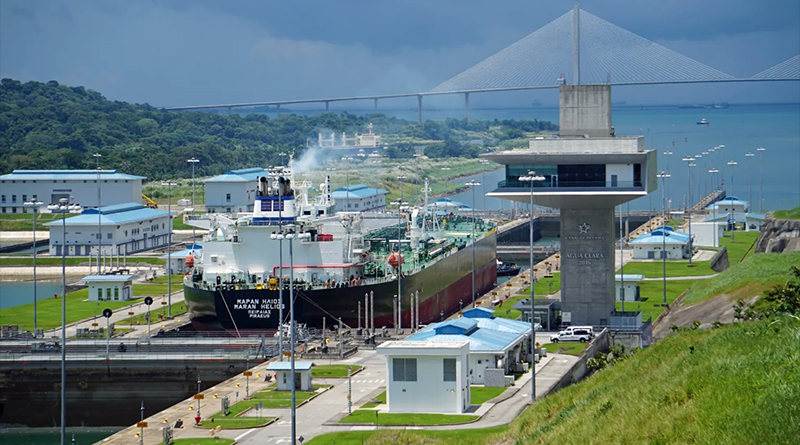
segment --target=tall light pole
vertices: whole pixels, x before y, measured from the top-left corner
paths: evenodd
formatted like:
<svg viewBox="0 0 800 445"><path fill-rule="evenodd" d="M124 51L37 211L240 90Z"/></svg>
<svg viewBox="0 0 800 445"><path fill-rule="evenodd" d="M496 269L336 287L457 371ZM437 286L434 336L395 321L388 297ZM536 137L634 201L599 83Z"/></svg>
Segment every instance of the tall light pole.
<svg viewBox="0 0 800 445"><path fill-rule="evenodd" d="M692 261L693 253L693 247L691 225L691 215L693 207L692 200L693 202L692 181L693 183L692 168L697 165L693 163L696 159L692 157L685 157L681 160L687 162L688 171L689 175L689 207L687 213L688 224L689 232L689 239L690 255L689 260L688 267L693 267Z"/></svg>
<svg viewBox="0 0 800 445"><path fill-rule="evenodd" d="M732 216L733 224L731 231L731 243L735 242L735 237L736 221L735 210L733 207L733 202L731 199L731 212ZM734 166L738 164L736 161L730 160L732 161L727 162L727 165L731 166L731 195L735 198L734 187L734 178L733 174L734 170Z"/></svg>
<svg viewBox="0 0 800 445"><path fill-rule="evenodd" d="M36 235L36 219L39 208L44 204L35 198L30 201L23 203L24 207L32 209L33 215L33 304L34 302L33 313L34 334L36 333L38 325L37 324L37 278L36 274L37 268L37 256Z"/></svg>
<svg viewBox="0 0 800 445"><path fill-rule="evenodd" d="M74 209L74 206L70 205L70 200L66 198L60 198L59 204L47 206L51 213L58 213L62 214L62 243L61 247L62 265L62 296L61 355L61 386L60 390L61 404L61 445L66 445L66 436L65 427L66 411L65 407L66 399L65 395L66 381L66 277L66 230L65 219L67 213Z"/></svg>
<svg viewBox="0 0 800 445"><path fill-rule="evenodd" d="M349 204L349 175L350 163L354 159L351 157L342 157L340 160L346 164L346 186L345 191L346 189L345 196L345 211L348 212L350 211Z"/></svg>
<svg viewBox="0 0 800 445"><path fill-rule="evenodd" d="M665 195L666 179L671 177L671 175L663 170L657 177L662 179L662 222L663 220L662 229L662 244L663 290L663 305L667 306L666 293L666 222L666 208Z"/></svg>
<svg viewBox="0 0 800 445"><path fill-rule="evenodd" d="M195 214L195 164L201 161L193 157L186 161L192 164L192 218ZM192 253L195 249L196 240L195 235L195 227L193 223L192 228Z"/></svg>
<svg viewBox="0 0 800 445"><path fill-rule="evenodd" d="M197 395L201 394L201 380L198 373L197 388ZM198 405L197 414L198 417L201 417L201 400L198 396L197 401Z"/></svg>
<svg viewBox="0 0 800 445"><path fill-rule="evenodd" d="M96 160L97 184L97 195L98 223L97 244L98 248L97 257L97 274L100 275L101 273L101 251L102 239L101 222L102 216L100 211L101 205L101 180L100 159L102 155L98 153L94 153L93 156Z"/></svg>
<svg viewBox="0 0 800 445"><path fill-rule="evenodd" d="M702 200L705 196L705 190L703 186L702 176L703 170L701 170L699 176L700 176L698 185L698 192L700 195L701 201L699 202L702 202ZM703 157L702 154L696 154L698 155L694 155L694 157L698 162L699 165L699 160Z"/></svg>
<svg viewBox="0 0 800 445"><path fill-rule="evenodd" d="M279 274L278 278L279 302L279 321L278 325L279 333L279 361L283 362L284 352L283 321L284 317L283 306L283 255L282 244L285 237L283 233L282 218L283 199L282 192L282 186L279 184L277 188L278 192L279 203L278 207L279 217L279 223L278 221L279 230L277 234L271 234L271 239L275 239L279 240Z"/></svg>
<svg viewBox="0 0 800 445"><path fill-rule="evenodd" d="M171 181L162 182L162 186L168 186L168 214L170 225L168 236L167 268L168 284L168 318L172 318L171 309L171 271L172 273L171 264L172 261L171 256L172 237L173 229L172 225L171 202L171 187L177 185L177 184Z"/></svg>
<svg viewBox="0 0 800 445"><path fill-rule="evenodd" d="M466 183L466 185L471 187L472 191L472 233L471 237L472 245L472 291L471 289L472 297L472 303L474 307L476 301L475 282L475 226L476 222L475 217L475 187L481 185L481 183L476 181L471 181Z"/></svg>
<svg viewBox="0 0 800 445"><path fill-rule="evenodd" d="M751 158L748 160L749 178L749 200L750 208L752 211L753 205L753 195L752 172L752 159L756 154L749 152L744 155L748 158Z"/></svg>
<svg viewBox="0 0 800 445"><path fill-rule="evenodd" d="M669 160L673 153L672 151L665 151L664 150L663 155L665 155L665 170L668 174L670 170L669 167ZM669 201L670 193L669 195L669 190L665 190L667 200ZM667 207L669 208L669 204Z"/></svg>
<svg viewBox="0 0 800 445"><path fill-rule="evenodd" d="M545 177L541 175L536 175L535 171L528 171L528 175L519 177L520 182L530 182L530 201L531 207L529 213L529 234L530 238L529 243L530 245L529 252L531 293L530 291L530 314L531 336L531 344L530 348L531 358L531 382L532 386L531 391L531 402L535 401L535 393L536 389L535 376L535 328L534 305L535 292L534 288L535 284L535 263L533 253L534 240L533 217L534 195L533 190L535 182L540 182L545 181Z"/></svg>
<svg viewBox="0 0 800 445"><path fill-rule="evenodd" d="M402 213L402 205L406 203L403 200L403 181L407 178L404 176L398 176L397 178L401 186L401 194L400 199L392 204L397 204L398 208L398 250L397 248L398 256L398 269L397 274L398 294L398 317L399 325L402 326L402 301L401 282L402 262L401 239L401 229L402 223L401 219Z"/></svg>
<svg viewBox="0 0 800 445"><path fill-rule="evenodd" d="M763 153L767 150L763 147L759 147L755 150L760 153L759 159L760 167L760 189L759 194L760 208L760 212L764 212L763 205Z"/></svg>
<svg viewBox="0 0 800 445"><path fill-rule="evenodd" d="M715 187L715 201L712 205L713 216L714 226L714 247L719 247L718 228L716 218L716 214L718 203L717 205L716 199L717 195L716 194L719 188L717 176L719 173L719 169L713 168L708 170L708 173L712 174L712 180L717 184Z"/></svg>

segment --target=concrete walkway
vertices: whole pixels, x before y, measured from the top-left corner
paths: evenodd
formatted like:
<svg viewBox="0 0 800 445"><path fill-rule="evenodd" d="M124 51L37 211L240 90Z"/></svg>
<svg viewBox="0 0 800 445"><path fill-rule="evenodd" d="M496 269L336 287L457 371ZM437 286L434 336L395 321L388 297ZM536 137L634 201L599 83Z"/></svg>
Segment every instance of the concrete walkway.
<svg viewBox="0 0 800 445"><path fill-rule="evenodd" d="M666 281L692 280L697 280L710 279L715 277L719 274L712 274L714 275L691 276L667 277L666 276ZM649 278L643 278L642 282L643 281L662 281L665 279L662 277L651 277Z"/></svg>

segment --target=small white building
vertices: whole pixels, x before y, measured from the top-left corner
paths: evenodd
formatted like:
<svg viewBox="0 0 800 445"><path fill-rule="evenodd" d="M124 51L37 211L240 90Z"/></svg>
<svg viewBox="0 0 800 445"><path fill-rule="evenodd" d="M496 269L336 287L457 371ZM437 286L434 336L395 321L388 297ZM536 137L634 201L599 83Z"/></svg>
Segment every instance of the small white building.
<svg viewBox="0 0 800 445"><path fill-rule="evenodd" d="M62 229L62 220L57 220L44 224L49 227L50 243L50 255L60 256L63 248L68 256L97 255L98 242L102 247L102 254L113 256L125 255L168 245L168 233L172 230L172 221L168 211L147 208L142 203L130 202L122 204L101 207L100 209L89 209L82 211L80 215L67 218L63 223L66 228L66 234Z"/></svg>
<svg viewBox="0 0 800 445"><path fill-rule="evenodd" d="M471 406L468 372L469 366L469 343L465 341L439 342L419 341L406 341L388 341L376 347L378 354L386 357L387 371L387 403L389 412L400 413L420 412L435 413L463 413Z"/></svg>
<svg viewBox="0 0 800 445"><path fill-rule="evenodd" d="M625 302L637 301L640 300L640 295L639 282L643 280L644 276L640 274L615 274L615 297L617 302L622 302L622 294L621 290L624 287Z"/></svg>
<svg viewBox="0 0 800 445"><path fill-rule="evenodd" d="M283 391L291 391L291 364L288 360L284 362L272 362L266 367L267 371L276 371L276 389ZM310 391L313 389L312 384L312 372L313 362L301 362L295 361L295 390Z"/></svg>
<svg viewBox="0 0 800 445"><path fill-rule="evenodd" d="M205 188L205 203L206 211L210 213L227 213L252 212L255 200L258 178L262 176L267 176L268 172L263 168L249 168L229 171L217 176L204 180Z"/></svg>
<svg viewBox="0 0 800 445"><path fill-rule="evenodd" d="M675 230L668 226L664 226L645 234L641 235L630 242L633 252L633 259L662 259L665 254L667 259L688 259L691 255L690 250L689 235Z"/></svg>
<svg viewBox="0 0 800 445"><path fill-rule="evenodd" d="M88 286L88 301L124 301L131 300L133 295L132 289L133 285L132 283L133 275L89 275L81 278Z"/></svg>
<svg viewBox="0 0 800 445"><path fill-rule="evenodd" d="M345 211L352 212L359 212L387 207L386 206L386 198L388 191L369 187L363 184L358 184L347 187L337 188L331 195L336 204L336 211L341 212Z"/></svg>
<svg viewBox="0 0 800 445"><path fill-rule="evenodd" d="M746 231L760 231L766 220L766 215L753 213L744 213L731 212L725 213L711 214L705 218L705 222L713 222L720 223L725 231L732 230L735 223L739 231L743 226Z"/></svg>
<svg viewBox="0 0 800 445"><path fill-rule="evenodd" d="M485 384L485 370L489 368L502 370L504 374L524 371L523 361L530 363L529 357L531 328L529 323L494 317L491 310L474 308L463 312L463 317L429 325L407 339L409 341L456 342L467 341L470 347L469 368L469 384Z"/></svg>
<svg viewBox="0 0 800 445"><path fill-rule="evenodd" d="M11 174L0 175L0 213L29 213L23 204L28 201L41 201L45 205L58 203L61 198L73 198L73 202L85 208L98 206L98 178L101 191L100 202L103 206L132 202L142 202L142 181L144 177L119 173L115 170L102 170L98 173L94 170L14 170Z"/></svg>
<svg viewBox="0 0 800 445"><path fill-rule="evenodd" d="M715 222L692 222L692 235L694 239L694 245L702 247L720 247L719 239L724 236L725 230L725 223L720 221Z"/></svg>
<svg viewBox="0 0 800 445"><path fill-rule="evenodd" d="M710 205L706 208L709 213L713 213L715 211L718 213L726 213L730 212L743 214L749 212L749 204L747 201L743 201L734 196L730 196L716 202L716 203Z"/></svg>

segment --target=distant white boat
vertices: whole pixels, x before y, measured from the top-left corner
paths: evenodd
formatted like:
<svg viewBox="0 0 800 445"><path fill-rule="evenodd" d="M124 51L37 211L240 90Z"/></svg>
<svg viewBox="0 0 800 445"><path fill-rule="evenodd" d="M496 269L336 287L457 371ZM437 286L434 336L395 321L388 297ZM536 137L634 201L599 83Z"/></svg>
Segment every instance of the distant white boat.
<svg viewBox="0 0 800 445"><path fill-rule="evenodd" d="M706 118L702 118L701 120L697 122L697 125L710 125L710 123Z"/></svg>

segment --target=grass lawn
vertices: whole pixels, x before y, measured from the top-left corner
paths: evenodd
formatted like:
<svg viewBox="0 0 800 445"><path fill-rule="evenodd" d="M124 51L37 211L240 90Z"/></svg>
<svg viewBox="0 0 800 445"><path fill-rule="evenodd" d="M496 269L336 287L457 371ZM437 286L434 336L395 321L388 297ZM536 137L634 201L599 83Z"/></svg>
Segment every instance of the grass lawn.
<svg viewBox="0 0 800 445"><path fill-rule="evenodd" d="M230 445L235 443L234 439L220 438L217 439L213 438L185 438L181 439L175 439L170 443L173 445ZM164 445L163 442L159 445Z"/></svg>
<svg viewBox="0 0 800 445"><path fill-rule="evenodd" d="M220 425L223 430L224 429L250 428L263 426L275 418L273 417L232 417L232 415L224 417L219 416L220 413L214 416L214 421L213 423L209 417L201 421L200 425L205 428L214 428Z"/></svg>
<svg viewBox="0 0 800 445"><path fill-rule="evenodd" d="M33 267L33 256L11 256L0 258L0 266L24 266ZM138 263L144 263L156 265L164 265L166 261L153 257L128 257L128 264L131 265ZM62 257L45 256L39 255L37 258L37 266L60 266L62 263ZM67 257L65 262L67 266L84 265L88 265L90 261L89 257ZM97 264L92 259L92 266Z"/></svg>
<svg viewBox="0 0 800 445"><path fill-rule="evenodd" d="M146 310L140 309L142 312L126 319L117 322L117 326L134 325L138 323L145 326L147 322L146 317ZM160 321L159 314L163 314L165 319L168 312L165 306L159 304L151 306L151 313L152 321L156 322ZM187 311L185 301L171 304L173 318L185 314Z"/></svg>
<svg viewBox="0 0 800 445"><path fill-rule="evenodd" d="M384 391L369 402L362 405L361 408L374 408L381 404L386 404L386 391Z"/></svg>
<svg viewBox="0 0 800 445"><path fill-rule="evenodd" d="M508 429L508 426L480 429L444 430L418 430L411 432L400 430L368 431L350 431L324 434L313 438L304 445L354 445L377 444L403 444L407 445L426 444L444 444L475 445L487 443L494 443L493 439L497 438Z"/></svg>
<svg viewBox="0 0 800 445"><path fill-rule="evenodd" d="M547 351L549 353L560 353L579 356L589 343L582 343L560 342L558 343L549 343L542 345Z"/></svg>
<svg viewBox="0 0 800 445"><path fill-rule="evenodd" d="M348 369L352 369L353 373L362 368L360 365L320 365L312 367L312 377L317 378L327 378L348 377Z"/></svg>
<svg viewBox="0 0 800 445"><path fill-rule="evenodd" d="M471 403L474 405L480 405L498 396L504 392L508 388L502 387L491 387L471 386L470 391Z"/></svg>
<svg viewBox="0 0 800 445"><path fill-rule="evenodd" d="M172 285L174 286L176 285L181 286L183 282L184 275L178 274L172 274ZM157 284L168 284L168 275L163 275L157 277L148 283Z"/></svg>
<svg viewBox="0 0 800 445"><path fill-rule="evenodd" d="M643 301L626 301L625 306L625 310L632 310L641 311L644 320L651 316L653 321L666 309L661 305L663 301L663 281L643 281L639 283L641 300ZM672 304L685 290L690 288L694 283L705 280L666 280L667 300L667 304ZM616 302L617 310L621 310L622 302Z"/></svg>
<svg viewBox="0 0 800 445"><path fill-rule="evenodd" d="M529 295L520 294L510 297L502 302L502 306L499 305L495 307L495 316L514 320L519 319L521 315L521 311L511 308L521 300L529 299ZM536 295L536 299L543 299L546 297L542 295Z"/></svg>
<svg viewBox="0 0 800 445"><path fill-rule="evenodd" d="M133 296L157 296L166 295L168 288L168 284L155 284L135 283L133 286ZM181 290L181 287L179 287L173 286L173 291Z"/></svg>
<svg viewBox="0 0 800 445"><path fill-rule="evenodd" d="M6 213L0 215L0 231L33 231L33 213L20 213L12 214ZM45 231L50 230L44 224L57 220L61 220L62 215L58 214L44 213L39 213L37 216L36 227L37 231ZM65 217L67 219L77 215L70 215Z"/></svg>
<svg viewBox="0 0 800 445"><path fill-rule="evenodd" d="M554 272L552 278L542 278L537 281L534 288L536 296L545 296L556 292L560 290L561 281L561 277L560 272ZM530 286L527 286L520 294L530 295Z"/></svg>
<svg viewBox="0 0 800 445"><path fill-rule="evenodd" d="M344 418L338 423L364 423L375 424L377 418L377 424L382 425L436 425L457 424L470 422L477 419L479 416L469 415L424 414L410 413L381 413L371 410L355 410L351 415Z"/></svg>
<svg viewBox="0 0 800 445"><path fill-rule="evenodd" d="M126 301L86 301L88 297L88 288L66 294L67 304L66 319L67 323L100 315L103 309L108 308L114 310L125 308L133 303L139 302L138 300ZM39 328L50 329L61 325L61 312L62 302L61 297L57 298L40 296L37 305L37 322ZM33 327L33 303L28 304L0 309L0 325L9 324L25 325L28 329Z"/></svg>
<svg viewBox="0 0 800 445"><path fill-rule="evenodd" d="M774 212L774 217L780 219L800 219L800 206L790 210L779 210Z"/></svg>
<svg viewBox="0 0 800 445"><path fill-rule="evenodd" d="M694 267L688 267L688 260L666 260L666 273L667 277L695 276L712 275L717 273L710 268L710 261L693 261ZM662 277L663 273L662 269L663 265L661 261L654 262L631 261L624 265L624 274L640 274L650 278Z"/></svg>
<svg viewBox="0 0 800 445"><path fill-rule="evenodd" d="M279 391L272 389L266 389L258 392L252 395L250 400L246 400L239 402L231 407L231 411L236 415L250 408L259 402L263 402L265 408L287 408L291 407L291 391ZM315 394L315 391L295 391L297 405L310 398ZM314 387L317 388L316 384Z"/></svg>
<svg viewBox="0 0 800 445"><path fill-rule="evenodd" d="M743 259L745 254L753 243L756 242L760 235L760 232L754 232L736 231L734 235L735 242L731 242L730 232L727 232L727 235L719 240L720 247L727 247L729 263L732 265L739 262ZM752 250L749 254L753 254Z"/></svg>
<svg viewBox="0 0 800 445"><path fill-rule="evenodd" d="M690 289L683 301L686 304L695 304L707 300L716 296L726 294L735 299L745 299L759 294L777 284L783 283L791 277L791 273L789 269L791 265L800 265L800 252L787 252L785 253L762 253L751 255L744 261L740 263L731 263L731 267L710 280L698 280Z"/></svg>

